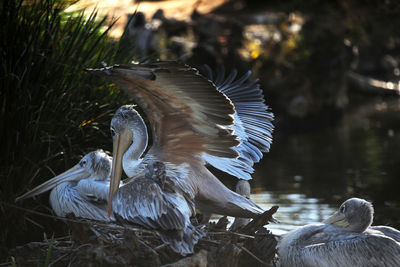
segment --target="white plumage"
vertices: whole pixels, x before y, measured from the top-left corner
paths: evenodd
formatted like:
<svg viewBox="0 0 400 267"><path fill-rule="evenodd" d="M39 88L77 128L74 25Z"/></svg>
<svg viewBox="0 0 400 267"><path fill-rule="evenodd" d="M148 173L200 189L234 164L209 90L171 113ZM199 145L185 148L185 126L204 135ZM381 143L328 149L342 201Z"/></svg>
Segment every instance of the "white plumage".
<svg viewBox="0 0 400 267"><path fill-rule="evenodd" d="M111 163L112 159L101 150L97 150L86 155L82 158L78 164L65 172L47 181L16 199L17 201L38 195L52 189L50 196L50 203L55 213L61 217L65 217L70 214L82 218L105 221L115 221L114 216L107 218L107 200L109 189L110 181Z"/></svg>
<svg viewBox="0 0 400 267"><path fill-rule="evenodd" d="M190 223L190 217L195 214L193 196L189 196L184 192L178 190L186 187L183 185L177 186L166 176L165 167L162 163L149 160L150 168L138 175L132 180L125 184L121 182L120 187L113 198L114 212L107 218L107 202L110 185L110 175L112 159L100 149L86 155L74 167L36 187L18 198L17 201L38 195L52 189L50 196L50 203L55 213L62 218L72 214L76 217L104 221L115 221L116 215L129 223L156 230L162 240L178 253L185 255L193 252L194 244L205 234ZM178 177L183 174L177 170L174 177Z"/></svg>

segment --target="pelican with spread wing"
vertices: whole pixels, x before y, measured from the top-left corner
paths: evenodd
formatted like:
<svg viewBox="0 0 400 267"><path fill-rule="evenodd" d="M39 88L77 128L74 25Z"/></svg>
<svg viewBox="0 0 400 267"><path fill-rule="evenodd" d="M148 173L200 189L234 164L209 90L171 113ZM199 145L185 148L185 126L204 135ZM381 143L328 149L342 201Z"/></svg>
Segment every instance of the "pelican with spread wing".
<svg viewBox="0 0 400 267"><path fill-rule="evenodd" d="M123 106L115 114L111 122L111 131L113 138L113 162L109 201L109 214L116 202L111 200L118 189L123 169L129 178L148 168L148 162L156 160L165 164L167 177L178 187L194 200L202 211L238 217L253 218L264 212L259 206L246 198L230 190L217 179L205 166L209 164L228 173L243 179L250 179L253 163L259 161L264 151L268 151L271 142L272 116L264 102L263 95L257 84L248 81L249 74L235 81L236 74L232 73L225 81L222 76L217 76L215 83L200 75L191 67L172 62L159 62L149 65L143 64L121 65L99 69L89 70L114 82L132 98L144 112L149 122L150 131L134 106ZM150 134L152 144L146 153Z"/></svg>
<svg viewBox="0 0 400 267"><path fill-rule="evenodd" d="M278 245L278 252L282 266L346 266L350 267L363 266L386 266L391 267L400 266L400 231L388 226L371 226L373 219L373 208L370 202L358 198L351 198L341 205L339 210L321 224L306 225L289 233L281 239Z"/></svg>

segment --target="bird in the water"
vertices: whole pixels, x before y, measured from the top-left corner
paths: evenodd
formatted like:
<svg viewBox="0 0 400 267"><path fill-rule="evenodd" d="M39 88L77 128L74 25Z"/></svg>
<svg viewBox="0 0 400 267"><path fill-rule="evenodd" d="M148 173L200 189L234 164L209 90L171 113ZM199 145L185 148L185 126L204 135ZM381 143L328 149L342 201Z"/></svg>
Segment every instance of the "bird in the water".
<svg viewBox="0 0 400 267"><path fill-rule="evenodd" d="M191 67L172 62L158 62L150 65L142 64L122 65L93 70L89 70L114 82L130 96L143 110L150 125L150 131L134 106L123 106L115 114L111 122L111 131L113 138L113 168L111 180L110 200L118 188L123 169L128 177L135 177L137 173L149 168L148 161L163 162L166 168L166 174L177 187L191 196L201 211L239 217L257 217L264 210L248 199L230 190L217 179L205 166L209 164L228 173L243 179L251 179L252 165L259 161L264 151L268 151L272 139L271 134L273 127L271 121L273 117L264 103L263 95L257 83L248 81L250 73L236 80L236 72L231 73L224 81L222 76L218 76L214 84ZM148 150L149 135L151 139L151 146Z"/></svg>
<svg viewBox="0 0 400 267"><path fill-rule="evenodd" d="M105 153L101 150L97 150L89 153L82 158L77 165L55 177L45 182L26 193L15 199L18 201L38 195L52 189L50 196L50 203L57 216L64 217L72 213L76 217L105 221L115 221L113 214L109 219L107 216L107 200L109 189L112 159Z"/></svg>
<svg viewBox="0 0 400 267"><path fill-rule="evenodd" d="M158 162L150 161L151 168L127 183L121 183L119 189L113 197L114 213L107 217L107 200L109 192L112 159L100 149L88 154L81 159L79 163L67 171L47 181L21 196L16 201L35 196L52 189L50 196L50 204L57 215L63 217L72 214L77 217L102 221L114 221L117 216L132 224L136 224L146 228L156 230L163 242L167 244L176 252L185 255L193 252L194 246L205 233L191 224L190 218L194 213L194 204L184 192L177 191L178 187L174 186L172 181L165 177L165 166Z"/></svg>
<svg viewBox="0 0 400 267"><path fill-rule="evenodd" d="M382 226L371 226L373 219L373 207L371 203L365 200L357 198L351 198L343 203L340 207L338 211L328 218L321 224L307 225L286 234L280 241L278 245L278 250L281 266L347 266L351 267L362 266L389 266L391 267L400 266L400 232L392 227Z"/></svg>

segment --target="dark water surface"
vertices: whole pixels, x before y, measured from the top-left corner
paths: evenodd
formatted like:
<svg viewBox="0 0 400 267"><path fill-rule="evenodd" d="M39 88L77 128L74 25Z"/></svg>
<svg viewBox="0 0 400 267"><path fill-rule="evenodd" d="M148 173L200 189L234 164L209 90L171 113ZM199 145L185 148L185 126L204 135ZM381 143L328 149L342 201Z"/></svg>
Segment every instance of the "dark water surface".
<svg viewBox="0 0 400 267"><path fill-rule="evenodd" d="M333 126L304 131L287 131L284 135L277 128L271 150L257 166L252 183L252 200L266 208L276 205L281 206L275 217L282 223L268 226L277 234L282 234L301 225L318 222L329 216L346 199L352 197L361 197L373 202L375 209L375 219L374 224L384 224L400 228L400 101L396 99L375 99L346 112L341 120Z"/></svg>

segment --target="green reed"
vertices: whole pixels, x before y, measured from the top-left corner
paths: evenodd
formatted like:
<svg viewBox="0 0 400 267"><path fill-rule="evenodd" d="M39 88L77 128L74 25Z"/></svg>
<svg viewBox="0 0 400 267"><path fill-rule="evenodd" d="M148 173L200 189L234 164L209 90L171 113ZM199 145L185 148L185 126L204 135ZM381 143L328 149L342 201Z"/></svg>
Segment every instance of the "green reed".
<svg viewBox="0 0 400 267"><path fill-rule="evenodd" d="M28 228L23 212L8 207L7 203L13 203L15 198L34 186L76 163L82 155L97 148L110 149L109 124L112 114L125 100L116 88L85 72L83 68L98 67L115 63L119 42L108 37L107 33L113 25L107 27L107 18L99 17L95 11L86 17L82 12L68 13L64 12L70 1L63 0L21 1L4 0L0 5L0 67L0 145L1 149L0 162L0 240L4 240L0 249L0 257L10 247L27 237L26 232ZM131 58L120 49L118 53L118 63L130 62ZM28 200L17 204L31 208L39 204Z"/></svg>

